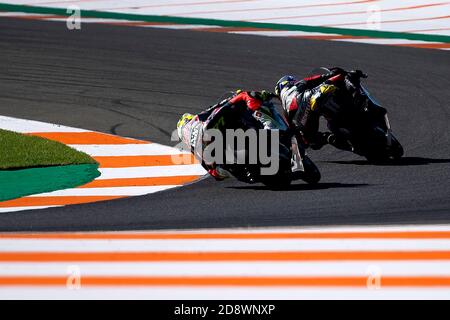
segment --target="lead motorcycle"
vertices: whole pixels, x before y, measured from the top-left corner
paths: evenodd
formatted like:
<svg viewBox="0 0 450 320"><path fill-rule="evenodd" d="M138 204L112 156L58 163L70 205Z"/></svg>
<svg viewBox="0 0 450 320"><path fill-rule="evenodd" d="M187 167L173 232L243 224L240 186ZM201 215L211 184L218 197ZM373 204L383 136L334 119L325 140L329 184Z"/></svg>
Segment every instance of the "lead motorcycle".
<svg viewBox="0 0 450 320"><path fill-rule="evenodd" d="M252 112L246 108L235 108L223 107L227 99L212 107L213 110L206 120L190 133L190 139L183 137L184 144L191 146L191 150L199 160L203 161L202 148L192 148L199 143L205 145L204 138L204 128L219 130L226 137L226 129L241 129L245 132L249 130L255 130L259 148L263 142L272 158L278 161L278 170L273 174L263 174L261 170L271 165L260 161L259 156L256 163L248 161L251 156L250 152L256 152L247 144L237 147L233 151L235 159L246 159L245 163L226 163L220 164L221 169L225 170L237 179L247 183L255 183L259 182L271 188L277 189L289 186L292 181L300 179L311 184L319 182L321 176L317 167L307 155L303 146L298 141L294 133L290 128L286 118L279 112L271 101L265 103L258 111L259 115L258 119L264 119L264 122L270 121L270 129L266 129L268 124L256 119ZM279 137L274 151L272 145L267 138L276 131ZM224 145L223 153L227 152ZM270 99L274 98L274 95L270 95Z"/></svg>
<svg viewBox="0 0 450 320"><path fill-rule="evenodd" d="M367 78L367 75L360 71L355 71L347 72L339 68L320 68L313 71L311 74L323 74L338 70L342 74L341 81L336 81L332 83L338 87L329 102L325 106L323 111L325 118L330 119L329 124L329 129L336 136L336 141L332 144L336 147L343 150L351 151L366 158L369 162L377 162L389 160L398 160L403 156L404 150L401 144L394 135L386 110L374 99L366 88L361 83L361 79Z"/></svg>

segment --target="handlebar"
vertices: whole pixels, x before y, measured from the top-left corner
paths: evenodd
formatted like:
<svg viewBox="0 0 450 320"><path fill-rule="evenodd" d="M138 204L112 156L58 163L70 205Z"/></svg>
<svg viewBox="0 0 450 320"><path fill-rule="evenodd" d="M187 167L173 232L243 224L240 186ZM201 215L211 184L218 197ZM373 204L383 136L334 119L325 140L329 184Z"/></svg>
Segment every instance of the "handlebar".
<svg viewBox="0 0 450 320"><path fill-rule="evenodd" d="M362 71L357 69L358 70L355 70L347 71L341 68L337 67L334 67L329 69L331 72L342 73L353 78L358 78L356 79L365 78L363 79L368 78L368 75Z"/></svg>

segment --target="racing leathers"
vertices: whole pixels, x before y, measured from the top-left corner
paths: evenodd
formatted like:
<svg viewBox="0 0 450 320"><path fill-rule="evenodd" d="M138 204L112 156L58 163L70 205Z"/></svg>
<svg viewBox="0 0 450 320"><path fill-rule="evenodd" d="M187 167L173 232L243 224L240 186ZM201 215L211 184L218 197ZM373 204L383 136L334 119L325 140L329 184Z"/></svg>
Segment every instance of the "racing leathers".
<svg viewBox="0 0 450 320"><path fill-rule="evenodd" d="M222 180L229 176L222 166L215 163L208 163L204 161L201 153L207 143L204 138L206 130L215 128L219 129L223 128L227 128L227 118L231 114L238 116L245 108L250 112L255 120L263 124L264 128L271 128L271 123L264 118L264 114L257 111L263 106L265 100L269 99L267 91L257 92L253 91L249 92L239 91L234 95L211 107L197 115L185 114L180 120L178 124L178 135L185 145L189 146L194 155L201 161L202 165L208 172L212 176L217 180ZM202 145L202 148L197 148Z"/></svg>
<svg viewBox="0 0 450 320"><path fill-rule="evenodd" d="M321 116L326 116L330 127L332 120L324 111L332 101L331 97L337 88L333 83L344 79L344 75L338 70L322 75L318 75L303 79L290 86L285 86L279 93L283 108L287 114L290 122L300 134L305 146L310 146L315 149L318 149L331 140L334 136L330 133L319 133L319 121Z"/></svg>

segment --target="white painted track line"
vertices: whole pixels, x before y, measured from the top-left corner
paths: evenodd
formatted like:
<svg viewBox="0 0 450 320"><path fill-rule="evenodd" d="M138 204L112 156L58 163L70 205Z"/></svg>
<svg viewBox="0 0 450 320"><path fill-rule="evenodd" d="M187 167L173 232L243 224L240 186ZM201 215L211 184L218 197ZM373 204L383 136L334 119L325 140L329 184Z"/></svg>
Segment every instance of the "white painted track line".
<svg viewBox="0 0 450 320"><path fill-rule="evenodd" d="M116 187L94 188L80 188L66 189L52 192L48 193L44 193L30 196L30 197L63 196L138 196L161 191L177 187L180 187L176 185L163 185L159 186L148 186L126 187Z"/></svg>
<svg viewBox="0 0 450 320"><path fill-rule="evenodd" d="M351 239L309 240L281 239L259 240L236 239L230 240L183 240L82 240L46 240L0 239L0 253L9 252L206 252L314 252L395 252L399 251L406 252L429 251L450 251L450 240L423 240L418 241L408 240L371 240Z"/></svg>
<svg viewBox="0 0 450 320"><path fill-rule="evenodd" d="M20 207L14 207L0 208L0 213L15 212L27 210L36 210L50 208L59 207L61 206L30 206L22 207L18 206Z"/></svg>
<svg viewBox="0 0 450 320"><path fill-rule="evenodd" d="M87 153L93 157L100 156L131 156L154 155L178 155L182 152L175 148L154 143L149 144L140 144L118 145L70 145L71 147L83 152ZM188 152L184 152L186 154Z"/></svg>
<svg viewBox="0 0 450 320"><path fill-rule="evenodd" d="M188 262L162 263L158 262L152 263L119 263L115 262L101 263L76 263L82 276L166 276L251 276L255 277L268 276L284 276L288 277L299 276L311 277L316 276L357 276L364 277L370 274L378 273L383 276L450 276L450 262L443 262L439 264L431 262L410 261L406 262L394 262L376 261L358 262L351 261L347 262L324 262L320 263L310 262L237 262L233 263L221 262ZM0 265L0 276L66 276L68 267L74 263L2 263Z"/></svg>
<svg viewBox="0 0 450 320"><path fill-rule="evenodd" d="M50 124L38 121L26 120L15 118L0 116L0 128L6 130L14 131L23 133L42 132L87 132L87 130L58 125L54 124Z"/></svg>
<svg viewBox="0 0 450 320"><path fill-rule="evenodd" d="M144 288L140 287L128 288L117 288L113 287L101 288L84 288L77 290L54 288L48 288L24 287L20 288L6 287L0 290L0 299L43 299L106 299L119 300L128 299L133 300L137 299L176 300L270 300L322 300L334 299L338 300L347 299L357 300L366 299L419 299L434 300L439 299L448 300L450 296L450 289L427 289L419 288L371 290L364 288L352 288L348 289L324 287L318 288L267 288L261 289L260 287L246 288L215 287L211 288L190 288L181 286L166 288L162 287Z"/></svg>
<svg viewBox="0 0 450 320"><path fill-rule="evenodd" d="M205 170L198 163L193 165L184 165L162 166L140 167L118 168L100 168L101 176L96 180L127 178L159 177L180 176L191 176L196 175L200 176L205 174Z"/></svg>

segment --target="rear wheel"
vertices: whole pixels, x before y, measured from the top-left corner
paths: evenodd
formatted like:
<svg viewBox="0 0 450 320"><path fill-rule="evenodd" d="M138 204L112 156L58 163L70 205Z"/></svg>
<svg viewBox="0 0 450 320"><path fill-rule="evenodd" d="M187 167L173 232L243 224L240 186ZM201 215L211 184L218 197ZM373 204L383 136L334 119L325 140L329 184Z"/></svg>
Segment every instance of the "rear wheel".
<svg viewBox="0 0 450 320"><path fill-rule="evenodd" d="M390 157L394 160L399 160L404 154L404 150L402 146L399 142L395 137L392 137L392 144L389 151L390 155Z"/></svg>

